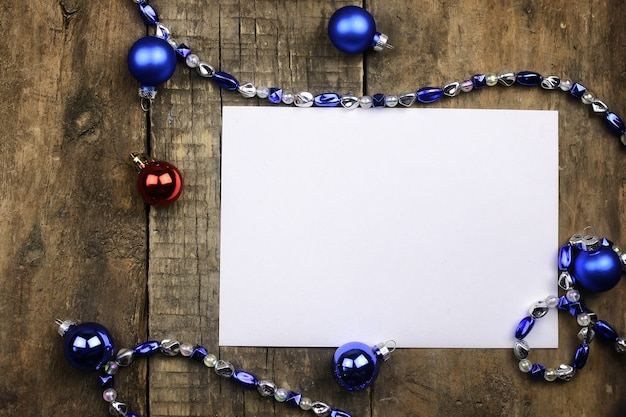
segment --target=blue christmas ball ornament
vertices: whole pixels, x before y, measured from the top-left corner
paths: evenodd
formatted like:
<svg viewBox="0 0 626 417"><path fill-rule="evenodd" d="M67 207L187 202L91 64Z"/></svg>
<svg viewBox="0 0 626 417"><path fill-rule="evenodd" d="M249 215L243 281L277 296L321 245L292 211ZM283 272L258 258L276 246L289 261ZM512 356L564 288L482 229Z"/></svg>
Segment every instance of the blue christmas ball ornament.
<svg viewBox="0 0 626 417"><path fill-rule="evenodd" d="M136 41L131 47L128 53L127 62L130 73L135 78L143 85L153 87L163 83L169 79L175 71L177 60L175 51L167 41L159 37L153 36L146 36Z"/></svg>
<svg viewBox="0 0 626 417"><path fill-rule="evenodd" d="M71 365L78 369L89 371L98 370L111 360L114 354L114 347L112 337L107 329L103 326L97 323L88 323L72 324L63 332L64 346L64 352L67 359Z"/></svg>
<svg viewBox="0 0 626 417"><path fill-rule="evenodd" d="M612 289L620 280L622 273L622 263L620 257L611 247L602 246L596 250L592 251L582 250L576 254L574 261L571 267L571 273L575 278L577 283L589 291L598 292L603 292Z"/></svg>
<svg viewBox="0 0 626 417"><path fill-rule="evenodd" d="M338 383L344 388L350 391L365 389L373 383L378 375L381 363L388 360L395 347L395 341L389 341L385 343L380 343L372 347L360 342L350 342L339 347L335 352L333 359L333 374Z"/></svg>
<svg viewBox="0 0 626 417"><path fill-rule="evenodd" d="M376 24L371 14L363 8L356 6L344 6L336 11L331 17L328 26L328 35L334 46L345 53L354 54L360 53L370 49L380 51L385 47L392 48L387 43L387 36L376 31Z"/></svg>

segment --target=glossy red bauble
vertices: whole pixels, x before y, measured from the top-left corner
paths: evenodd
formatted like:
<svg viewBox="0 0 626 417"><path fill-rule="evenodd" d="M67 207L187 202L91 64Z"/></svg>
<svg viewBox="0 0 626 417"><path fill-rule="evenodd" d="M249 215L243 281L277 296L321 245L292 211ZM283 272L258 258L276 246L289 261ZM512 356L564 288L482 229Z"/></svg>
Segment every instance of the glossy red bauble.
<svg viewBox="0 0 626 417"><path fill-rule="evenodd" d="M139 170L139 174L137 180L138 191L146 203L155 206L165 206L170 204L177 200L182 191L182 178L178 169L173 165L164 161L156 161L143 157L139 164L137 156L133 159Z"/></svg>

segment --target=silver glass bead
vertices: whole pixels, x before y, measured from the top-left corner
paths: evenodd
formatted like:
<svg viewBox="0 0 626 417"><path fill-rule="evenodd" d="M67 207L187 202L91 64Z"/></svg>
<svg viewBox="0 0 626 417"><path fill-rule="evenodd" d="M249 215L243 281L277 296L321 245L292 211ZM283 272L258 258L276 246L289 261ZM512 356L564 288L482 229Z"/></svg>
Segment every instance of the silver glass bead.
<svg viewBox="0 0 626 417"><path fill-rule="evenodd" d="M541 300L536 302L531 306L529 310L529 314L536 319L544 317L548 312L550 310L545 301Z"/></svg>
<svg viewBox="0 0 626 417"><path fill-rule="evenodd" d="M233 365L230 362L222 360L218 360L215 365L215 372L220 376L226 378L231 378L233 375L235 370Z"/></svg>
<svg viewBox="0 0 626 417"><path fill-rule="evenodd" d="M398 99L400 104L403 106L408 107L410 106L415 102L416 98L416 94L413 92L405 92L401 94L400 94ZM445 89L444 92L445 94Z"/></svg>
<svg viewBox="0 0 626 417"><path fill-rule="evenodd" d="M463 92L467 93L472 91L473 89L473 82L470 80L465 80L460 83L460 88L461 92Z"/></svg>
<svg viewBox="0 0 626 417"><path fill-rule="evenodd" d="M525 340L516 340L514 348L514 355L515 355L517 359L521 360L529 358L528 357L530 352L530 348L528 344Z"/></svg>
<svg viewBox="0 0 626 417"><path fill-rule="evenodd" d="M207 78L211 78L215 74L215 70L212 66L207 63L203 62L201 62L196 66L196 70L198 74L202 77Z"/></svg>
<svg viewBox="0 0 626 417"><path fill-rule="evenodd" d="M104 372L109 375L115 375L119 369L119 365L114 361L110 361L104 365Z"/></svg>
<svg viewBox="0 0 626 417"><path fill-rule="evenodd" d="M503 85L508 87L513 85L514 84L516 80L516 76L515 72L509 71L504 71L504 72L498 75L498 81Z"/></svg>
<svg viewBox="0 0 626 417"><path fill-rule="evenodd" d="M257 384L257 390L261 396L266 397L274 396L275 393L277 389L277 385L272 382L267 380L260 380Z"/></svg>
<svg viewBox="0 0 626 417"><path fill-rule="evenodd" d="M160 23L159 22L156 26L155 32L155 36L163 39L166 40L170 37L170 29Z"/></svg>
<svg viewBox="0 0 626 417"><path fill-rule="evenodd" d="M308 397L302 396L304 397L301 397L299 405L302 410L307 411L311 409L312 405L312 400Z"/></svg>
<svg viewBox="0 0 626 417"><path fill-rule="evenodd" d="M318 401L314 401L311 406L311 409L316 416L321 417L325 417L329 415L331 411L331 410L330 406L322 402Z"/></svg>
<svg viewBox="0 0 626 417"><path fill-rule="evenodd" d="M213 368L214 368L218 360L216 355L212 354L207 354L203 359L203 363L206 367Z"/></svg>
<svg viewBox="0 0 626 417"><path fill-rule="evenodd" d="M200 60L198 56L194 54L189 54L186 58L185 63L186 61L186 65L190 68L194 68L197 67L200 62Z"/></svg>
<svg viewBox="0 0 626 417"><path fill-rule="evenodd" d="M126 416L128 411L127 406L126 404L121 402L116 401L112 401L109 407L109 413L114 416Z"/></svg>
<svg viewBox="0 0 626 417"><path fill-rule="evenodd" d="M521 372L527 373L531 371L533 365L531 361L527 359L523 359L519 361L518 366Z"/></svg>
<svg viewBox="0 0 626 417"><path fill-rule="evenodd" d="M588 105L593 103L595 99L594 94L588 91L585 91L581 97L581 99L582 103Z"/></svg>
<svg viewBox="0 0 626 417"><path fill-rule="evenodd" d="M551 368L545 368L544 373L544 379L547 381L551 382L556 380L557 378L557 374L555 369Z"/></svg>
<svg viewBox="0 0 626 417"><path fill-rule="evenodd" d="M391 108L397 106L398 102L399 104L399 99L397 95L387 95L384 100L385 104L386 107L390 107Z"/></svg>
<svg viewBox="0 0 626 417"><path fill-rule="evenodd" d="M494 73L489 73L485 75L485 81L487 86L492 87L497 85L498 83L498 76Z"/></svg>
<svg viewBox="0 0 626 417"><path fill-rule="evenodd" d="M572 81L569 79L561 79L559 86L560 89L565 92L569 92L571 89L572 85Z"/></svg>
<svg viewBox="0 0 626 417"><path fill-rule="evenodd" d="M275 391L274 396L275 400L279 402L283 402L286 401L289 395L289 393L286 389L282 388L279 388Z"/></svg>
<svg viewBox="0 0 626 417"><path fill-rule="evenodd" d="M346 94L348 95L342 96L341 100L341 104L343 108L350 109L355 109L359 107L359 98L355 96L351 93Z"/></svg>
<svg viewBox="0 0 626 417"><path fill-rule="evenodd" d="M598 115L599 116L604 116L609 111L608 107L603 101L596 99L591 104L591 108L594 114Z"/></svg>
<svg viewBox="0 0 626 417"><path fill-rule="evenodd" d="M569 289L571 290L568 290L565 297L570 302L576 302L580 301L581 296L580 295L579 291L578 291L574 289Z"/></svg>
<svg viewBox="0 0 626 417"><path fill-rule="evenodd" d="M371 97L366 95L367 96L362 96L359 101L359 104L361 108L371 108L372 106L372 99Z"/></svg>
<svg viewBox="0 0 626 417"><path fill-rule="evenodd" d="M265 86L258 86L257 89L256 93L258 97L264 99L268 97L269 95L269 88Z"/></svg>
<svg viewBox="0 0 626 417"><path fill-rule="evenodd" d="M625 353L626 351L626 341L624 338L618 337L615 342L615 348L616 352L621 353Z"/></svg>
<svg viewBox="0 0 626 417"><path fill-rule="evenodd" d="M591 319L587 313L581 313L576 316L577 324L578 322L579 326L584 327L589 326L591 323Z"/></svg>
<svg viewBox="0 0 626 417"><path fill-rule="evenodd" d="M569 365L565 364L562 364L558 366L559 367L555 370L558 378L565 381L568 381L572 379L576 372L575 368Z"/></svg>
<svg viewBox="0 0 626 417"><path fill-rule="evenodd" d="M283 103L287 105L290 105L294 103L295 97L295 96L293 92L289 90L285 90L283 93L282 100Z"/></svg>
<svg viewBox="0 0 626 417"><path fill-rule="evenodd" d="M102 393L103 400L110 403L116 400L117 396L117 392L112 388L108 388Z"/></svg>
<svg viewBox="0 0 626 417"><path fill-rule="evenodd" d="M314 102L314 98L312 94L309 92L300 92L296 94L294 99L294 103L296 107L309 107L313 106Z"/></svg>
<svg viewBox="0 0 626 417"><path fill-rule="evenodd" d="M559 301L559 297L558 297L554 295L550 295L546 297L545 300L546 303L549 308L554 308L558 306Z"/></svg>
<svg viewBox="0 0 626 417"><path fill-rule="evenodd" d="M123 348L125 349L120 349L116 356L115 361L121 366L128 366L132 363L133 359L133 354L131 350L129 349Z"/></svg>
<svg viewBox="0 0 626 417"><path fill-rule="evenodd" d="M455 81L456 82L451 82L443 86L443 94L449 97L454 97L458 95L461 91L461 85L460 83Z"/></svg>
<svg viewBox="0 0 626 417"><path fill-rule="evenodd" d="M189 344L180 344L180 353L182 356L189 357L192 355L193 351L193 346Z"/></svg>
<svg viewBox="0 0 626 417"><path fill-rule="evenodd" d="M251 98L255 96L256 94L256 87L250 82L246 82L248 83L241 84L238 88L239 93L244 97L247 98Z"/></svg>
<svg viewBox="0 0 626 417"><path fill-rule="evenodd" d="M180 350L180 344L178 341L170 339L166 339L161 342L161 351L164 355L169 356L175 356L179 354Z"/></svg>
<svg viewBox="0 0 626 417"><path fill-rule="evenodd" d="M174 49L175 49L178 47L178 43L179 44L177 40L170 37L167 40L168 44Z"/></svg>
<svg viewBox="0 0 626 417"><path fill-rule="evenodd" d="M544 78L541 83L541 87L548 90L553 90L558 88L560 84L561 80L558 76L551 75L551 76L544 77Z"/></svg>
<svg viewBox="0 0 626 417"><path fill-rule="evenodd" d="M564 271L559 275L558 282L558 286L562 289L566 291L567 291L573 288L574 281L570 274L566 271Z"/></svg>
<svg viewBox="0 0 626 417"><path fill-rule="evenodd" d="M592 343L591 342L595 336L595 332L592 328L588 327L582 327L578 333L578 336L581 341L582 342L586 344Z"/></svg>

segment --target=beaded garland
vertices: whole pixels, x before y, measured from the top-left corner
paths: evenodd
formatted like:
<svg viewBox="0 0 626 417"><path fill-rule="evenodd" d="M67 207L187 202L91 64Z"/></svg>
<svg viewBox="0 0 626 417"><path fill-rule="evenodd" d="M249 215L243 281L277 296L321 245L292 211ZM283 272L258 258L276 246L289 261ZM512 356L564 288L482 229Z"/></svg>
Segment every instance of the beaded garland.
<svg viewBox="0 0 626 417"><path fill-rule="evenodd" d="M211 79L221 89L239 92L243 97L264 99L273 104L293 105L297 107L341 107L346 109L408 107L417 104L430 104L444 98L498 85L532 87L540 86L544 89L562 91L590 106L592 113L602 118L610 132L618 137L626 146L626 130L623 120L583 85L554 75L545 76L533 71L476 74L464 80L451 82L440 87L425 86L413 91L396 94L380 94L358 96L333 92L313 93L306 91L296 92L277 87L256 86L249 82L240 83L232 74L220 71L202 60L187 46L171 37L169 29L162 24L155 9L144 0L133 0L137 5L143 21L155 31L154 35L141 38L130 49L127 62L130 72L141 84L139 91L143 109L148 111L160 84L166 82L174 72L178 61L182 61L202 77ZM537 379L569 381L587 362L590 343L596 334L603 339L614 342L617 353L626 352L626 342L609 323L597 319L596 313L588 309L575 285L594 292L610 290L619 281L626 261L626 256L608 240L588 235L575 235L559 251L559 287L566 291L565 297L549 296L532 305L527 316L521 320L515 333L514 353L519 362L519 369ZM96 323L77 323L58 320L59 333L64 339L65 356L74 367L85 370L101 370L100 384L111 415L138 417L119 401L114 386L114 376L120 368L130 365L135 358L161 354L168 357L180 355L197 361L212 369L221 377L232 379L245 388L256 389L261 395L303 410L310 410L318 417L352 417L349 413L332 407L320 401L314 401L298 392L277 387L273 382L259 379L251 373L236 369L233 364L207 352L202 346L183 344L171 339L143 342L131 349L122 349L114 353L113 339L107 329ZM537 321L551 309L566 311L575 317L581 328L578 334L581 341L570 364L562 364L555 368L547 368L528 359L530 348L525 340ZM174 166L163 161L155 161L141 154L132 154L131 158L141 172L137 187L148 204L165 205L177 200L182 188L182 177ZM377 32L371 18L374 36L366 45L352 49L338 45L338 31L329 29L331 40L338 48L348 53L358 53L371 47L377 51L388 46L386 36ZM373 368L363 388L369 385L376 378L379 354L373 348ZM147 187L145 176L160 177L164 171L164 175L153 188ZM348 344L339 348L336 354L350 352L354 345ZM369 349L368 345L357 346L365 352ZM388 349L385 344L374 347ZM142 171L151 166L151 171Z"/></svg>
<svg viewBox="0 0 626 417"><path fill-rule="evenodd" d="M152 356L160 353L167 357L181 356L189 358L211 368L221 377L233 380L246 389L256 389L262 397L272 397L278 402L307 411L311 410L318 417L352 417L347 412L334 408L321 401L314 401L298 392L280 388L272 381L259 379L251 373L236 369L233 364L210 353L202 346L181 343L172 339L160 341L148 341L141 343L130 349L120 349L115 355L113 339L107 329L96 323L84 323L78 324L70 320L55 320L59 327L57 332L63 337L65 356L76 369L91 371L103 371L98 380L103 391L102 397L109 405L109 413L114 416L137 417L139 415L130 412L126 404L118 400L114 384L114 377L120 368L129 366L135 358Z"/></svg>
<svg viewBox="0 0 626 417"><path fill-rule="evenodd" d="M529 310L529 315L523 318L517 326L515 333L514 355L519 361L519 369L535 379L544 379L551 382L557 380L569 381L586 364L590 350L589 345L597 333L602 339L614 342L617 353L626 353L626 342L610 324L597 318L597 314L588 308L579 291L575 288L577 283L589 292L602 292L613 288L619 281L626 266L626 256L619 247L607 239L596 236L592 228L588 227L580 234L574 234L567 243L560 248L558 259L559 270L558 285L566 294L560 297L550 296L533 304ZM539 363L533 363L528 359L530 348L525 339L533 328L537 320L545 316L551 308L571 313L581 328L578 334L581 344L577 347L570 364L564 363L555 368L548 368Z"/></svg>

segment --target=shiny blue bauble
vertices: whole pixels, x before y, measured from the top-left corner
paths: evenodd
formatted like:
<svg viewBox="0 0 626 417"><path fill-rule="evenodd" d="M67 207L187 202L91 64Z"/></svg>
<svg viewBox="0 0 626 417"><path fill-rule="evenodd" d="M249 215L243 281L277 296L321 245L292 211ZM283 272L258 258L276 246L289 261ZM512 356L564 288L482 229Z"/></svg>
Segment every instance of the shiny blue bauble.
<svg viewBox="0 0 626 417"><path fill-rule="evenodd" d="M360 53L372 48L376 44L375 35L377 34L375 21L371 14L363 8L356 6L344 6L336 11L331 17L328 26L328 35L333 45L343 52L351 54Z"/></svg>
<svg viewBox="0 0 626 417"><path fill-rule="evenodd" d="M136 41L131 47L128 53L127 60L128 67L131 75L139 81L142 85L154 87L165 82L171 77L175 70L177 62L176 53L170 44L163 39L155 36L146 36Z"/></svg>
<svg viewBox="0 0 626 417"><path fill-rule="evenodd" d="M350 391L365 389L374 382L378 374L380 366L380 362L377 356L369 346L360 342L350 342L339 347L335 352L333 359L333 374L338 383L344 388Z"/></svg>
<svg viewBox="0 0 626 417"><path fill-rule="evenodd" d="M114 347L112 337L107 329L103 326L97 323L82 323L77 325L72 325L63 336L64 340L64 352L67 359L71 365L78 369L89 371L98 370L111 360L114 354Z"/></svg>
<svg viewBox="0 0 626 417"><path fill-rule="evenodd" d="M620 280L622 273L622 263L618 254L610 247L603 246L594 251L581 251L577 254L571 267L571 273L575 278L577 283L586 289L593 292L603 292L612 289Z"/></svg>

